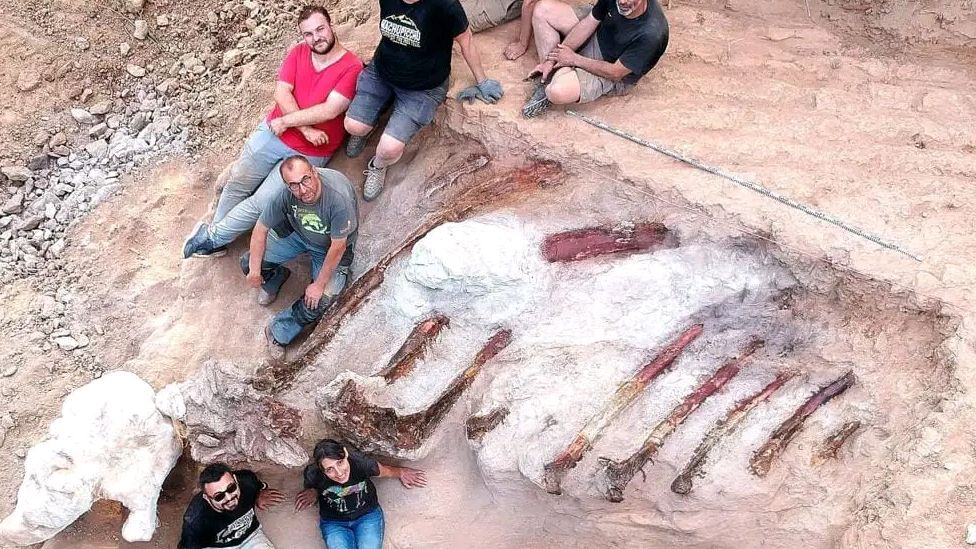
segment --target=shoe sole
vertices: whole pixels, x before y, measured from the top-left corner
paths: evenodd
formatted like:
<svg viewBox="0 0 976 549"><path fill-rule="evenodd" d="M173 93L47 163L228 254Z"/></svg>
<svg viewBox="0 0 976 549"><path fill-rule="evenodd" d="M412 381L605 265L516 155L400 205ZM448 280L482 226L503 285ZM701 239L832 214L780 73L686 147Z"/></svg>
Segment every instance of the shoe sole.
<svg viewBox="0 0 976 549"><path fill-rule="evenodd" d="M541 115L548 111L551 106L551 102L547 99L543 99L526 105L522 108L522 115L526 118L533 118Z"/></svg>
<svg viewBox="0 0 976 549"><path fill-rule="evenodd" d="M204 223L203 221L198 221L189 235L184 241L181 249L184 260L193 257L198 257L195 252L188 256L186 253L186 249L190 242L190 240L194 238L198 232L200 228Z"/></svg>
<svg viewBox="0 0 976 549"><path fill-rule="evenodd" d="M359 149L355 151L351 154L349 149L347 146L345 149L346 156L349 158L356 158L360 156L365 150L368 144L368 140L372 132L363 137L363 145Z"/></svg>
<svg viewBox="0 0 976 549"><path fill-rule="evenodd" d="M270 300L262 303L260 293L258 297L257 303L262 306L268 306L272 304L277 298L280 293L281 289L290 277L291 273L289 269L285 268L285 275L278 292L273 296L272 296Z"/></svg>
<svg viewBox="0 0 976 549"><path fill-rule="evenodd" d="M221 249L208 254L197 252L189 256L192 258L217 258L225 256L227 253L227 249Z"/></svg>

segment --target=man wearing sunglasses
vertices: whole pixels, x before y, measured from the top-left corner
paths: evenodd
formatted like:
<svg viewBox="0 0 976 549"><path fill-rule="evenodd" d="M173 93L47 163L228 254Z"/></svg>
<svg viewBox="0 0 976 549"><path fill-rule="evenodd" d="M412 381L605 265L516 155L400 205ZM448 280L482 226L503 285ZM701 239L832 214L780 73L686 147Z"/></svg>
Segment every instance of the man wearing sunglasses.
<svg viewBox="0 0 976 549"><path fill-rule="evenodd" d="M355 54L346 50L335 36L328 11L320 6L306 6L298 17L298 29L303 41L292 47L280 68L274 93L275 107L248 140L239 157L230 168L211 224L199 223L184 244L183 257L217 257L224 254L227 245L240 235L251 229L263 209L282 185L275 168L284 158L297 154L305 155L314 166L323 167L346 137L342 117L355 93L357 79L362 69L362 62Z"/></svg>
<svg viewBox="0 0 976 549"><path fill-rule="evenodd" d="M254 509L263 511L284 501L284 495L280 492L270 488L251 471L247 470L232 471L226 464L216 463L206 467L201 474L199 480L201 491L192 498L184 515L182 533L178 548L184 549L236 548L241 549L275 549L263 532Z"/></svg>
<svg viewBox="0 0 976 549"><path fill-rule="evenodd" d="M265 330L272 358L283 357L285 347L296 338L304 327L317 321L346 287L358 229L358 208L355 192L349 179L338 171L314 167L304 156L293 156L283 160L279 172L285 184L263 211L252 232L249 251L240 260L249 286L261 289L258 300L262 304L272 303L291 272L283 264L305 254L310 255L312 282L306 287L304 295L287 308L275 315Z"/></svg>

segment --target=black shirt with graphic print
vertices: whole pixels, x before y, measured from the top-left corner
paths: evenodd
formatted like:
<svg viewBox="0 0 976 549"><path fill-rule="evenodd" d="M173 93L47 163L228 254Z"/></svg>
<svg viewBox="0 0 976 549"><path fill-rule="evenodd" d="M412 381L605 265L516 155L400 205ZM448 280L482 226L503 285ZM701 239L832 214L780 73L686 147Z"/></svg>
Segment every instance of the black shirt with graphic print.
<svg viewBox="0 0 976 549"><path fill-rule="evenodd" d="M468 28L468 21L464 11L458 0L419 0L411 4L400 0L380 0L380 28L382 37L377 47L372 61L381 77L392 85L410 90L427 90L440 86L450 76L453 40Z"/></svg>
<svg viewBox="0 0 976 549"><path fill-rule="evenodd" d="M380 474L378 461L355 451L349 450L350 475L347 481L341 484L330 479L317 464L309 464L304 471L304 488L313 488L318 492L319 512L322 520L354 520L379 507L375 486L369 478Z"/></svg>
<svg viewBox="0 0 976 549"><path fill-rule="evenodd" d="M261 526L255 513L255 505L258 494L266 485L250 470L239 470L232 472L240 489L239 503L233 511L219 512L213 509L200 492L193 497L184 514L182 533L178 548L183 549L195 549L235 547L241 544Z"/></svg>
<svg viewBox="0 0 976 549"><path fill-rule="evenodd" d="M614 63L619 59L622 65L631 71L621 82L628 84L634 84L655 66L666 50L669 38L669 26L659 2L655 0L648 0L647 8L643 14L633 19L628 19L620 14L614 0L597 0L592 10L592 16L600 22L595 33L604 61Z"/></svg>

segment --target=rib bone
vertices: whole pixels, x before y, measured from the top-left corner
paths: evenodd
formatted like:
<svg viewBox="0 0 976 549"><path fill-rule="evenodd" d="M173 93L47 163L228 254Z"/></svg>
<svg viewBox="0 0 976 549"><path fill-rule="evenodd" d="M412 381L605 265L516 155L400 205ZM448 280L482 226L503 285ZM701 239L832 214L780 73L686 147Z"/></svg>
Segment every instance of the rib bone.
<svg viewBox="0 0 976 549"><path fill-rule="evenodd" d="M606 458L601 458L606 479L605 496L610 502L622 502L624 489L636 473L649 461L653 458L666 440L692 412L696 410L707 398L719 390L738 373L744 361L765 343L754 338L740 354L740 356L727 362L707 380L690 394L662 421L651 432L638 451L623 462L619 462Z"/></svg>
<svg viewBox="0 0 976 549"><path fill-rule="evenodd" d="M852 434L858 430L861 426L861 421L854 420L846 423L836 432L829 436L825 440L819 448L815 450L810 463L814 465L819 465L831 459L836 459L838 451L846 442Z"/></svg>
<svg viewBox="0 0 976 549"><path fill-rule="evenodd" d="M778 427L763 446L756 451L750 461L750 469L757 476L764 477L768 472L774 459L782 453L790 442L802 429L805 420L819 408L836 396L844 392L853 385L856 379L852 371L848 371L841 377L819 390L795 411L793 415Z"/></svg>
<svg viewBox="0 0 976 549"><path fill-rule="evenodd" d="M598 439L607 425L623 410L659 375L672 364L688 345L696 339L703 331L703 324L695 324L688 328L655 356L653 360L638 369L628 381L620 385L608 403L596 414L590 417L585 425L565 450L544 466L544 480L546 492L553 494L561 494L560 485L568 470L573 468Z"/></svg>
<svg viewBox="0 0 976 549"><path fill-rule="evenodd" d="M662 224L642 222L635 224L628 224L610 228L602 227L592 227L568 231L547 236L542 246L543 255L548 262L567 262L578 261L602 255L677 247L679 241L674 234Z"/></svg>
<svg viewBox="0 0 976 549"><path fill-rule="evenodd" d="M486 414L473 416L469 417L466 423L466 434L468 439L480 442L488 432L492 430L506 418L510 412L508 408L504 407L500 407L492 410Z"/></svg>
<svg viewBox="0 0 976 549"><path fill-rule="evenodd" d="M414 369L417 360L424 355L430 343L434 340L444 327L449 326L449 319L442 315L436 315L417 324L405 342L390 360L388 364L378 375L383 377L388 384L406 375Z"/></svg>
<svg viewBox="0 0 976 549"><path fill-rule="evenodd" d="M788 381L798 374L794 371L783 371L778 374L775 379L758 392L740 401L727 414L724 418L720 419L708 433L696 449L691 459L683 470L671 484L671 491L680 494L686 494L690 492L693 486L693 479L704 475L704 469L709 453L718 443L722 439L733 432L749 413Z"/></svg>

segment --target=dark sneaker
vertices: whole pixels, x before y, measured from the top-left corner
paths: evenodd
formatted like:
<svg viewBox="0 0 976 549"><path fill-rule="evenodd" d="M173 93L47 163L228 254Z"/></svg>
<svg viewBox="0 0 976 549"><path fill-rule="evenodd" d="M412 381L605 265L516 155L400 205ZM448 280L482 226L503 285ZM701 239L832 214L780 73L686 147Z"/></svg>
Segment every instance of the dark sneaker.
<svg viewBox="0 0 976 549"><path fill-rule="evenodd" d="M199 222L194 229L190 236L184 241L183 250L183 258L186 259L192 257L209 257L213 258L220 257L226 254L227 246L214 247L209 236L209 225L203 222Z"/></svg>
<svg viewBox="0 0 976 549"><path fill-rule="evenodd" d="M358 157L365 149L369 135L368 133L366 136L357 136L349 135L346 145L346 155L350 158Z"/></svg>
<svg viewBox="0 0 976 549"><path fill-rule="evenodd" d="M266 339L268 355L273 361L279 361L283 359L285 355L285 346L276 341L271 331L270 325L266 325L264 329L264 334Z"/></svg>
<svg viewBox="0 0 976 549"><path fill-rule="evenodd" d="M539 83L528 100L522 108L522 115L526 118L531 118L539 116L548 111L551 105L550 101L547 97L545 91L545 84Z"/></svg>
<svg viewBox="0 0 976 549"><path fill-rule="evenodd" d="M259 305L265 306L269 305L275 301L281 289L290 276L291 273L289 269L283 267L282 281L278 286L278 290L273 293L266 291L263 286L260 290L257 301Z"/></svg>
<svg viewBox="0 0 976 549"><path fill-rule="evenodd" d="M363 174L366 176L363 189L363 196L365 201L371 201L378 197L384 189L386 172L387 168L377 168L373 166L373 161L371 160Z"/></svg>

